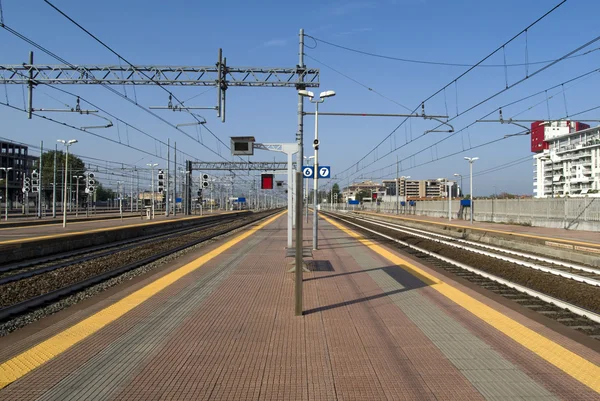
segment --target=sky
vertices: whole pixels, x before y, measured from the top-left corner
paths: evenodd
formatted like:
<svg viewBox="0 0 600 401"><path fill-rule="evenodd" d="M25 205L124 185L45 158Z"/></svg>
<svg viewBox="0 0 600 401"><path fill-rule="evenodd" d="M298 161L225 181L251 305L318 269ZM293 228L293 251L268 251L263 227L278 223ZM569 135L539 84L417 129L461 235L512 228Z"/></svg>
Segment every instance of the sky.
<svg viewBox="0 0 600 401"><path fill-rule="evenodd" d="M600 40L573 54L590 53L553 64L535 62L559 59L600 35L590 16L600 14L600 2L592 0L569 0L505 46L501 46L562 1L558 0L503 1L441 0L307 1L300 3L227 1L223 2L138 0L91 2L52 0L53 4L135 65L215 65L220 47L229 66L278 67L293 68L298 62L298 31L305 29L305 62L308 68L320 68L320 86L312 91L334 90L337 94L321 105L319 111L404 114L416 109L421 112L420 104L442 88L447 87L425 103L425 114L449 116L454 132L429 132L440 124L421 118L321 116L319 120L320 165L331 165L333 179L321 181L326 185L367 179L380 180L395 177L397 159L400 175L410 175L413 179L450 178L455 174L470 174L464 156L481 158L474 164L474 190L481 195L503 192L533 194L533 164L529 136L503 136L523 132L521 127L497 122L475 123L479 118L498 119L497 109L503 105L503 116L527 120L564 118L599 105L597 96L600 73L559 85L599 67ZM122 124L92 132L111 141L38 118L28 120L24 113L0 105L0 137L38 146L53 147L57 139L79 139L71 150L93 164L114 166L113 162L144 166L152 161L164 165L167 147ZM221 123L213 110L197 110L207 121L206 126L228 146L230 137L252 135L260 142L294 142L297 128L297 96L294 88L245 88L227 90L227 122ZM1 0L4 24L73 64L123 65L127 64L41 0ZM63 85L59 88L71 91L162 141L177 142L179 162L189 157L204 161L233 160L228 150L205 129L186 125L187 136L103 87ZM31 45L0 28L0 64L26 63ZM75 107L75 98L40 84L34 91L34 109ZM169 94L157 87L114 87L145 107L167 105ZM215 107L216 91L207 87L168 88L189 106ZM79 127L105 124L104 120L87 115L47 112L42 115ZM19 85L0 85L0 101L23 109L25 89ZM496 67L470 67L413 63L362 54L327 44L395 58L456 64L473 65L500 48L483 63ZM193 121L188 114L155 109L157 115L175 125ZM305 155L313 155L314 117L305 116ZM252 161L285 160L283 155L256 151ZM53 58L35 49L35 64L61 64ZM572 118L579 121L600 119L599 108ZM305 111L314 111L314 106L305 101ZM537 92L541 94L507 106Z"/></svg>

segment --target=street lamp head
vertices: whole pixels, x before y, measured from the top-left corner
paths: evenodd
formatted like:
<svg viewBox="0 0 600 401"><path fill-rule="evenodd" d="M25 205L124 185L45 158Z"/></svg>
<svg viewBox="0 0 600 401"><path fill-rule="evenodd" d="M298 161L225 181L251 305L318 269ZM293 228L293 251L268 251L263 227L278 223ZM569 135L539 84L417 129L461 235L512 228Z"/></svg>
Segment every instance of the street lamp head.
<svg viewBox="0 0 600 401"><path fill-rule="evenodd" d="M320 93L320 98L325 98L335 96L336 92L332 90L328 90Z"/></svg>
<svg viewBox="0 0 600 401"><path fill-rule="evenodd" d="M314 93L310 91L304 90L299 90L298 93L299 95L311 98L311 100L314 96Z"/></svg>
<svg viewBox="0 0 600 401"><path fill-rule="evenodd" d="M72 139L68 141L67 144L70 145L78 142L78 140L76 139Z"/></svg>
<svg viewBox="0 0 600 401"><path fill-rule="evenodd" d="M456 173L455 173L452 175L459 177L457 176L462 176L460 174Z"/></svg>

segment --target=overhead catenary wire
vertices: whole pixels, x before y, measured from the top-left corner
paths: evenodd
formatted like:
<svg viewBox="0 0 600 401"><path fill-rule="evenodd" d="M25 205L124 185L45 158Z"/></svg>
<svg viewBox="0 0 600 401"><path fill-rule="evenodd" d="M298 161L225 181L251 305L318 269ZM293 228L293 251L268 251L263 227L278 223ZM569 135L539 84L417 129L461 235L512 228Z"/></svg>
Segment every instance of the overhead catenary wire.
<svg viewBox="0 0 600 401"><path fill-rule="evenodd" d="M474 65L471 63L457 63L433 61L421 60L404 58L385 55L375 53L361 50L337 44L306 34L305 36L309 37L321 43L348 51L372 57L407 63L456 67L470 67ZM535 65L546 64L555 61L555 59L550 59L546 60L520 63L487 64L483 64L477 65L477 68L496 68L519 67ZM596 51L600 50L600 48L595 48L580 54L568 57L568 59L572 59L582 57L590 54ZM314 49L317 47L311 47Z"/></svg>
<svg viewBox="0 0 600 401"><path fill-rule="evenodd" d="M566 2L566 0L562 0L559 4L556 5L507 41L484 57L478 62L470 67L447 84L419 103L420 104L411 111L411 114L416 112L421 106L451 85L457 83L459 79L460 79L475 69L477 66L482 64L505 46L509 44L528 30L548 16ZM405 118L397 127L393 129L391 133L389 134L378 144L364 156L355 163L352 164L347 168L340 173L344 173L356 166L358 169L358 164L372 153L404 124L409 118Z"/></svg>
<svg viewBox="0 0 600 401"><path fill-rule="evenodd" d="M501 90L463 111L456 116L449 119L448 122L453 120L459 116L468 112L494 98L500 94L520 84L526 80L540 73L555 64L561 61L565 57L574 52L578 51L578 49L584 48L590 44L600 40L600 36L598 36L593 39L580 46L559 59L553 63L540 68L532 73L528 76L514 83L507 88ZM450 138L464 130L464 127L463 129L456 131L434 144L438 144ZM399 149L393 149L377 159L380 160L388 156ZM358 163L364 159L364 157L352 166L356 165L358 171ZM422 135L412 140L411 142L423 137L425 134ZM467 128L475 124L477 121L468 125ZM351 168L349 168L340 173L343 174ZM441 125L440 123L435 129L439 128ZM588 75L589 73L582 74L582 76ZM484 118L490 115L490 113L482 118ZM422 150L417 153L421 153L425 150ZM400 146L403 147L407 145L407 144ZM595 70L590 73L596 72Z"/></svg>

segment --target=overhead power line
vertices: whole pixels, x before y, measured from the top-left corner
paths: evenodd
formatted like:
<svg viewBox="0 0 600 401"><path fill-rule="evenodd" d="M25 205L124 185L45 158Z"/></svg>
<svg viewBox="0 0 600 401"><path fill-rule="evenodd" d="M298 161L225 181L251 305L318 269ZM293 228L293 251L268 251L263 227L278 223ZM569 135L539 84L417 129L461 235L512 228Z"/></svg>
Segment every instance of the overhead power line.
<svg viewBox="0 0 600 401"><path fill-rule="evenodd" d="M420 60L403 58L379 54L352 48L327 41L307 34L306 36L311 38L318 42L323 43L338 48L352 52L372 57L408 63L443 66L460 67L471 67L475 64L469 63L456 63L432 61ZM494 68L517 67L521 67L531 65L547 64L557 60L551 59L549 60L537 61L522 63L498 64L483 64L475 65L478 68ZM570 56L566 59L572 59L588 55L596 51L600 50L600 48L596 48L577 55Z"/></svg>
<svg viewBox="0 0 600 401"><path fill-rule="evenodd" d="M452 80L447 84L419 103L411 112L411 114L416 112L423 105L434 97L448 88L477 67L477 66L482 64L496 53L512 42L517 38L530 29L566 2L566 0L562 0L562 1L533 22L525 28L484 57L474 65L471 66L465 71ZM355 166L358 168L360 162L364 160L375 151L409 119L406 118L372 149L355 163L354 163L340 173L340 175L350 170ZM547 65L538 71L538 72L548 67ZM492 96L484 101L491 100Z"/></svg>

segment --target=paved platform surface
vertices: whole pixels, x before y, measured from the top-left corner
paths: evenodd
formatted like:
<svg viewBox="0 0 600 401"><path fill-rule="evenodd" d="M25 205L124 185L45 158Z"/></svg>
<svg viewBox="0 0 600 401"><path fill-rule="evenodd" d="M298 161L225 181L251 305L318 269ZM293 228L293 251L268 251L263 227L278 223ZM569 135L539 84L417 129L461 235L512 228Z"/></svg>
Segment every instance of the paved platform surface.
<svg viewBox="0 0 600 401"><path fill-rule="evenodd" d="M61 234L69 234L113 228L139 224L148 224L156 222L194 217L201 217L198 215L186 216L182 214L174 216L165 217L164 212L161 214L155 214L155 219L149 220L142 218L138 215L134 217L125 217L122 219L106 219L90 221L84 221L68 220L67 227L62 228L62 220L57 220L55 224L49 224L19 227L9 227L3 228L0 224L0 245L7 241L15 241L56 235ZM213 214L220 213L216 210ZM209 213L203 215L211 215Z"/></svg>
<svg viewBox="0 0 600 401"><path fill-rule="evenodd" d="M556 228L534 227L529 226L482 222L474 221L472 226L469 221L453 219L450 223L447 218L440 218L427 216L411 215L397 215L389 213L375 213L365 210L366 212L384 216L396 217L403 219L428 223L447 225L452 225L469 229L477 229L489 232L499 232L507 234L523 235L546 238L549 240L560 240L589 243L600 247L600 233L591 231L573 230L560 229Z"/></svg>
<svg viewBox="0 0 600 401"><path fill-rule="evenodd" d="M116 289L99 301L90 301L63 315L0 339L0 361L8 361L46 339L46 352L34 355L23 370L41 365L0 390L0 400L557 400L600 400L600 374L599 354L447 278L445 284L435 284L436 273L420 265L398 264L393 250L382 251L321 220L320 246L309 266L312 271L304 276L304 317L294 317L293 278L285 259L286 218L282 216L238 243L214 244L203 250L201 258L144 279L129 288ZM69 339L56 340L56 334L81 321L114 307L110 313L119 313L119 302L186 268L190 271L125 314L53 357L49 347L56 347ZM538 349L515 340L525 335L540 337ZM461 305L472 305L489 312L484 319ZM505 334L497 319L509 322L518 333ZM566 352L569 356L569 364L559 368ZM419 279L410 267L423 269ZM15 365L0 364L0 378L7 367ZM311 226L305 227L305 238L310 238ZM41 364L37 359L50 359Z"/></svg>

